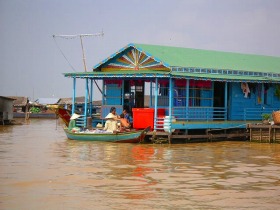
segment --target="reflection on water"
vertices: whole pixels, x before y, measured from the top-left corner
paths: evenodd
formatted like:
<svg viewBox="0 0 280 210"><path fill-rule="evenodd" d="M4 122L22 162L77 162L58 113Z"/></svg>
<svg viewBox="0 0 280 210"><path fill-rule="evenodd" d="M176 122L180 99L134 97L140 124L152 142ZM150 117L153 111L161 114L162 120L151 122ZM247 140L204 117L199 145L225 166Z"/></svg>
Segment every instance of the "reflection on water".
<svg viewBox="0 0 280 210"><path fill-rule="evenodd" d="M31 123L18 126L0 126L0 209L102 209L258 209L277 209L280 203L280 144L264 144L245 142L232 142L198 143L174 145L126 144L91 142L82 142L67 140L60 126L56 126L56 120L49 120L31 119Z"/></svg>

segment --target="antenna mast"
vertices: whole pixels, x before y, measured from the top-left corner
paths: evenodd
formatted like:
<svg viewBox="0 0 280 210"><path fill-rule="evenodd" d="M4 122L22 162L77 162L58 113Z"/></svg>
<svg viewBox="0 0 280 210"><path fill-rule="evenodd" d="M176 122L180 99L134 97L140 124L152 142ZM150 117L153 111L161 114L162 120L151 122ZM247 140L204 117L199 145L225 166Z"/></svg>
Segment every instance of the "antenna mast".
<svg viewBox="0 0 280 210"><path fill-rule="evenodd" d="M69 35L53 35L53 38L58 37L68 39L74 39L78 37L80 38L81 47L82 49L83 63L85 72L87 72L86 60L85 55L83 43L83 39L81 38L85 37L100 36L104 36L104 32L102 31L103 32L92 34L85 34Z"/></svg>

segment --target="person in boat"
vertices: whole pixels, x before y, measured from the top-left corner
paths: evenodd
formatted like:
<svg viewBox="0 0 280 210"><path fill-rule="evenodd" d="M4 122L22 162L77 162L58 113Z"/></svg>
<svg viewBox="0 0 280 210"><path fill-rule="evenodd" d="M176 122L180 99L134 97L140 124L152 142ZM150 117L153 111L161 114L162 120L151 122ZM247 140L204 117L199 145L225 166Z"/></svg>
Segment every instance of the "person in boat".
<svg viewBox="0 0 280 210"><path fill-rule="evenodd" d="M113 133L117 131L118 129L118 124L117 119L118 121L119 117L116 113L116 109L115 107L111 107L110 112L105 118L106 120L105 126L103 130L105 130L105 131Z"/></svg>
<svg viewBox="0 0 280 210"><path fill-rule="evenodd" d="M130 125L131 128L132 123L132 119L130 115L125 108L122 113L123 114L125 119L127 120Z"/></svg>
<svg viewBox="0 0 280 210"><path fill-rule="evenodd" d="M76 126L76 119L77 119L81 116L75 113L71 116L70 121L68 126L68 130L73 132L77 132L80 131L80 128Z"/></svg>
<svg viewBox="0 0 280 210"><path fill-rule="evenodd" d="M126 119L123 113L120 115L120 126L121 130L124 129L130 129L131 125L127 118Z"/></svg>

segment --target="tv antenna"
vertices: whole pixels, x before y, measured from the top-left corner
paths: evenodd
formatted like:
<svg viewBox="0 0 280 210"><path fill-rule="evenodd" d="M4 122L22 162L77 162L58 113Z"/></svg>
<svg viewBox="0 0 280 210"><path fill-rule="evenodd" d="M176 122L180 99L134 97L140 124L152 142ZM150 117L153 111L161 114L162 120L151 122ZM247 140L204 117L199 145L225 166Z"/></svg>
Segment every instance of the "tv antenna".
<svg viewBox="0 0 280 210"><path fill-rule="evenodd" d="M83 43L83 38L86 37L91 37L104 36L104 32L102 31L103 32L92 34L84 34L68 35L53 35L54 40L57 37L67 39L72 39L79 38L80 40L82 50L82 54L84 69L85 72L87 72L86 60L85 55Z"/></svg>

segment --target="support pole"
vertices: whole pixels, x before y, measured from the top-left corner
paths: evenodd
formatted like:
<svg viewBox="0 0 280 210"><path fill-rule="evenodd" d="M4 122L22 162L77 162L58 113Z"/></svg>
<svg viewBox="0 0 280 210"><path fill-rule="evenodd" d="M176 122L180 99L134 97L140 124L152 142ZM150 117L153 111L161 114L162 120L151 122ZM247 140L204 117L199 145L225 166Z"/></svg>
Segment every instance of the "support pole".
<svg viewBox="0 0 280 210"><path fill-rule="evenodd" d="M83 62L85 72L87 72L86 60L84 50L82 38L82 35L79 36L82 50Z"/></svg>
<svg viewBox="0 0 280 210"><path fill-rule="evenodd" d="M173 81L171 77L169 79L169 120L168 118L169 122L169 126L170 124L169 131L169 145L171 142L171 131L172 129L171 130L172 123L171 125L172 119L172 113L173 97Z"/></svg>
<svg viewBox="0 0 280 210"><path fill-rule="evenodd" d="M90 82L90 112L89 113L91 118L92 116L93 112L92 114L93 102L93 79L91 79Z"/></svg>
<svg viewBox="0 0 280 210"><path fill-rule="evenodd" d="M186 102L185 100L186 106L186 118L188 122L189 116L189 91L190 87L189 86L190 82L189 81L191 80L187 79L186 82Z"/></svg>
<svg viewBox="0 0 280 210"><path fill-rule="evenodd" d="M75 107L76 95L76 77L73 77L73 86L72 95L73 93L72 98L72 115L73 115L75 111Z"/></svg>
<svg viewBox="0 0 280 210"><path fill-rule="evenodd" d="M88 105L87 107L88 103L88 78L86 78L86 80L85 84L86 82L85 87L85 98L84 113L84 126L86 129L87 125L87 109Z"/></svg>
<svg viewBox="0 0 280 210"><path fill-rule="evenodd" d="M150 101L149 104L150 102L150 107L152 107L152 82L150 82Z"/></svg>
<svg viewBox="0 0 280 210"><path fill-rule="evenodd" d="M154 90L155 94L155 100L154 104L155 102L154 107L155 107L154 114L154 127L156 131L157 129L157 123L158 115L157 111L158 99L158 79L156 76L155 83L155 92Z"/></svg>

